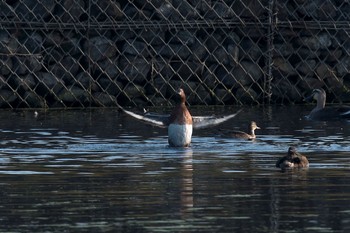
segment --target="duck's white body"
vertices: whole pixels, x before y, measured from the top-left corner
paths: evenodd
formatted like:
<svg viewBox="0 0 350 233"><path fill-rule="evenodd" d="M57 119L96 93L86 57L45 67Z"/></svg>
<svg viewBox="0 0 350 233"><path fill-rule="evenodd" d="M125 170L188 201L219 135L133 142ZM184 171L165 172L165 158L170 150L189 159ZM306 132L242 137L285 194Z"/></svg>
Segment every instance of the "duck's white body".
<svg viewBox="0 0 350 233"><path fill-rule="evenodd" d="M179 124L173 123L168 125L168 141L170 146L177 147L187 147L190 145L191 141L192 134L193 128L192 124Z"/></svg>

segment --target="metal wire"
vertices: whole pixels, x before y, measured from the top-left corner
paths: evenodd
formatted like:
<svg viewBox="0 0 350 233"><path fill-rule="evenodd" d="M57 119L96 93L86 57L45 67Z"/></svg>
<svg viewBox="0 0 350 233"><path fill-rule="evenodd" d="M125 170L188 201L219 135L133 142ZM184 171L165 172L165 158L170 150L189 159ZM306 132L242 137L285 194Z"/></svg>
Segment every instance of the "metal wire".
<svg viewBox="0 0 350 233"><path fill-rule="evenodd" d="M350 101L349 86L350 61L348 57L350 43L349 2L332 0L316 1L251 0L227 1L163 1L106 1L42 1L17 0L0 2L0 80L0 107L7 108L116 106L120 105L155 106L172 105L172 97L177 87L182 86L187 94L189 105L209 105L301 103L304 96L314 88L324 87L328 93L327 101Z"/></svg>

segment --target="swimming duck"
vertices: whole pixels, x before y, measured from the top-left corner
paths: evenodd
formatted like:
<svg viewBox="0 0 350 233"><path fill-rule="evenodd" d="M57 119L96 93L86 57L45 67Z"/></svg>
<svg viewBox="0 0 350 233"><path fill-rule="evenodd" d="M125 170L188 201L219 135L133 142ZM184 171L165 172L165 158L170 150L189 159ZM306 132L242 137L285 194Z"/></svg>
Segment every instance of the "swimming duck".
<svg viewBox="0 0 350 233"><path fill-rule="evenodd" d="M248 133L241 131L235 131L237 130L226 132L228 133L224 133L226 137L227 136L235 138L250 140L252 140L256 138L255 131L256 129L260 129L260 127L258 127L255 121L251 121L248 127Z"/></svg>
<svg viewBox="0 0 350 233"><path fill-rule="evenodd" d="M318 89L314 89L312 93L309 97L305 98L305 101L315 100L317 101L317 105L316 106L310 113L307 117L308 119L317 120L330 120L343 119L350 118L350 107L348 106L335 106L325 107L326 99L326 93L324 89L320 88Z"/></svg>
<svg viewBox="0 0 350 233"><path fill-rule="evenodd" d="M287 155L279 159L278 160L276 163L276 167L283 169L290 168L307 168L309 165L309 163L306 157L305 156L300 154L294 146L290 146L292 147L289 147Z"/></svg>
<svg viewBox="0 0 350 233"><path fill-rule="evenodd" d="M228 115L219 117L211 116L192 116L186 106L186 96L184 91L181 87L177 93L177 99L176 104L170 115L163 115L148 113L142 115L126 110L120 106L123 112L135 118L159 127L168 127L168 142L170 146L175 147L188 147L191 142L193 128L197 129L209 127L217 125L234 117L240 112L240 110L233 114Z"/></svg>

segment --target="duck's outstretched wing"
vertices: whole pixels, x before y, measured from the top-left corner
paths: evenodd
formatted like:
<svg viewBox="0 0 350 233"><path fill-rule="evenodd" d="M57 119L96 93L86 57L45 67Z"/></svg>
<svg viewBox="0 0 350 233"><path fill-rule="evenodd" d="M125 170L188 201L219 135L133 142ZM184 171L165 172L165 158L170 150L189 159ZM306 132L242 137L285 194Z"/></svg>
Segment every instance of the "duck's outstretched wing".
<svg viewBox="0 0 350 233"><path fill-rule="evenodd" d="M344 118L350 118L350 106L340 106L342 107L338 107L337 110L340 114L341 117Z"/></svg>
<svg viewBox="0 0 350 233"><path fill-rule="evenodd" d="M161 127L165 127L168 125L169 115L163 115L148 113L143 114L139 114L123 109L125 108L120 107L121 110L128 115L133 117L146 123L156 126Z"/></svg>
<svg viewBox="0 0 350 233"><path fill-rule="evenodd" d="M240 110L235 113L230 115L220 116L192 116L193 124L193 128L197 129L210 127L215 126L224 122L230 119L235 117L236 115L242 111L243 110Z"/></svg>

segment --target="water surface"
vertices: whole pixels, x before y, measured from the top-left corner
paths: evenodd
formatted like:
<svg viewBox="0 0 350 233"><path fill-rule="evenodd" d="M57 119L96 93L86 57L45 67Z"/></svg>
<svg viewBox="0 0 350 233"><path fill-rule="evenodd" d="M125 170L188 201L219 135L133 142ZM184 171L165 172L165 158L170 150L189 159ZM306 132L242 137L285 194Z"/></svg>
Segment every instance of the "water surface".
<svg viewBox="0 0 350 233"><path fill-rule="evenodd" d="M75 110L39 112L39 116L35 117L33 111L2 111L0 125L1 142L0 161L0 232L291 232L349 232L350 228L350 126L347 121L321 122L306 121L303 117L310 110L310 106L268 108L258 107L245 108L236 118L217 127L195 131L191 147L182 149L169 148L167 144L166 129L149 126L132 119L113 109L101 110ZM275 167L276 159L285 155L290 145L297 146L298 150L307 156L310 162L310 168L283 172ZM246 129L250 120L255 120L262 129L257 131L258 138L253 141L239 140L220 136L222 132L231 129ZM239 108L191 108L193 115L231 113Z"/></svg>

